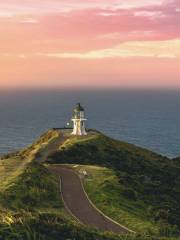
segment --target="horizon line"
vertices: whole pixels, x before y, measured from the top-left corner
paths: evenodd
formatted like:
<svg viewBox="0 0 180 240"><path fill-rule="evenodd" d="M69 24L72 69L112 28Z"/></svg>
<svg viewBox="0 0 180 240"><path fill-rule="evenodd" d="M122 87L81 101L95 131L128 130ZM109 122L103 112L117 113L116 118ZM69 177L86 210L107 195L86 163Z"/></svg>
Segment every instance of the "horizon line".
<svg viewBox="0 0 180 240"><path fill-rule="evenodd" d="M57 91L98 91L180 91L180 86L158 86L137 86L125 87L127 86L119 87L74 87L51 87L35 87L31 86L33 87L5 87L0 89L0 92L5 92L24 91L34 91L38 92Z"/></svg>

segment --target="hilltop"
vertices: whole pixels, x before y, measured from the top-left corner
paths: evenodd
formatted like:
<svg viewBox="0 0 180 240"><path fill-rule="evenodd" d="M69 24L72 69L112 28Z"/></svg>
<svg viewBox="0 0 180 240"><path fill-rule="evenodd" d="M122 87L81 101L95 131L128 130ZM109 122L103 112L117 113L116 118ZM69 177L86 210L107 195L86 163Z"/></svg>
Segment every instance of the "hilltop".
<svg viewBox="0 0 180 240"><path fill-rule="evenodd" d="M10 236L13 234L14 239L129 239L152 239L149 237L145 237L144 234L155 236L153 239L159 239L160 236L164 237L173 236L177 239L180 227L180 187L179 168L176 163L165 157L134 145L114 140L96 131L90 131L88 135L82 137L70 136L69 130L51 130L44 134L33 144L25 149L15 153L4 156L0 161L1 181L0 193L1 197L0 204L1 211L0 226L0 236ZM119 237L114 234L104 234L95 229L80 225L66 211L60 198L58 177L49 170L50 165L56 166L60 164L64 164L75 169L78 174L84 170L88 173L88 177L82 177L85 189L93 203L105 214L121 224L142 235L129 235L129 238ZM14 237L19 235L19 238ZM33 237L28 238L28 235Z"/></svg>
<svg viewBox="0 0 180 240"><path fill-rule="evenodd" d="M179 191L180 187L179 174L179 168L168 158L130 144L114 140L100 133L97 132L89 136L80 138L76 137L72 137L66 141L60 148L60 149L49 156L48 161L50 163L57 163L82 164L102 166L112 170L118 183L116 186L114 182L105 178L102 189L112 197L115 191L119 193L119 204L123 206L121 197L127 205L126 200L130 200L133 205L137 205L134 215L141 218L143 226L145 219L151 219L152 222L156 224L161 224L165 222L171 225L180 225L180 217L179 206L180 198ZM117 203L117 197L115 203Z"/></svg>

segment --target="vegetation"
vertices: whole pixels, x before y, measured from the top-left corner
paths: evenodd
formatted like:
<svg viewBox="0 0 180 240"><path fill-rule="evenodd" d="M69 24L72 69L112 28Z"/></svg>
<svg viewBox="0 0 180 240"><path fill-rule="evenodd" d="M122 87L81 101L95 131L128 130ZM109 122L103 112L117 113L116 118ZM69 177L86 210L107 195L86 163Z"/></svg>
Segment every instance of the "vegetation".
<svg viewBox="0 0 180 240"><path fill-rule="evenodd" d="M84 166L80 166L80 168L84 170L88 173L88 177L84 178L84 183L85 189L89 197L98 208L108 216L132 230L139 232L148 233L158 233L158 228L155 222L150 220L148 215L146 211L147 207L143 201L138 200L136 194L132 189L128 189L124 188L122 184L119 183L119 180L114 171L109 169L100 167Z"/></svg>
<svg viewBox="0 0 180 240"><path fill-rule="evenodd" d="M17 177L16 181L7 189L1 193L0 203L2 207L6 209L8 208L14 211L18 211L19 209L29 211L33 211L37 209L40 210L46 209L46 212L50 207L50 210L56 210L62 207L62 203L60 202L59 191L58 179L53 175L44 167L37 162L33 161L27 167L22 174Z"/></svg>
<svg viewBox="0 0 180 240"><path fill-rule="evenodd" d="M16 179L24 170L29 163L33 160L37 153L46 147L51 141L58 136L58 132L57 131L49 130L48 132L44 134L34 143L25 149L18 151L14 153L7 154L1 157L0 160L0 191L2 191L10 186Z"/></svg>
<svg viewBox="0 0 180 240"><path fill-rule="evenodd" d="M15 240L52 240L57 239L62 240L66 239L79 240L122 240L133 240L140 239L144 240L146 239L150 240L149 237L129 235L128 237L118 236L111 233L102 233L94 229L81 225L73 220L68 215L64 209L61 201L60 201L58 180L57 177L50 173L47 168L35 161L33 161L27 165L23 173L18 176L8 188L0 193L0 240L6 240L10 239Z"/></svg>
<svg viewBox="0 0 180 240"><path fill-rule="evenodd" d="M10 187L1 193L0 200L0 240L6 240L10 239L15 240L36 240L44 239L42 240L67 239L95 239L99 240L104 239L119 239L113 234L106 234L100 233L96 230L88 228L76 223L68 216L63 207L59 194L59 187L57 177L52 175L45 167L34 161L29 164L25 170Z"/></svg>
<svg viewBox="0 0 180 240"><path fill-rule="evenodd" d="M54 214L50 214L44 213L38 214L27 213L16 216L11 216L10 220L14 221L10 224L6 223L0 225L0 239L24 240L55 240L53 239L62 240L66 240L64 239L71 240L69 239L76 240L81 240L88 239L86 240L95 239L100 240L117 239L117 237L113 237L113 234L109 234L109 236L107 236L94 230L89 229L82 226L78 225L72 223L66 219L58 215Z"/></svg>
<svg viewBox="0 0 180 240"><path fill-rule="evenodd" d="M72 137L64 143L58 151L50 155L48 162L51 163L61 163L78 164L97 165L105 167L113 170L117 178L118 188L116 188L117 185L107 180L103 190L107 194L106 198L110 197L109 190L116 192L116 202L121 210L122 201L129 203L131 203L136 210L130 210L130 208L126 208L126 213L130 216L138 214L134 220L139 218L139 224L134 221L129 222L129 226L133 227L134 230L140 230L142 225L142 221L147 220L145 224L148 228L145 230L152 232L152 228L155 233L157 228L161 235L166 235L164 228L167 230L168 234L179 235L180 223L180 184L179 169L175 163L167 158L152 152L127 143L113 140L99 133L97 133L90 136L81 138L76 137ZM116 211L112 212L116 215ZM119 219L117 215L115 219ZM117 196L119 193L119 199Z"/></svg>
<svg viewBox="0 0 180 240"><path fill-rule="evenodd" d="M178 158L174 158L173 161L173 162L179 166L180 166L180 157L176 157Z"/></svg>
<svg viewBox="0 0 180 240"><path fill-rule="evenodd" d="M102 233L94 229L89 228L72 222L59 215L54 214L42 213L26 213L22 214L11 216L3 222L0 226L0 239L3 240L53 240L113 240L167 240L167 238L152 237L144 235L116 235L112 233ZM168 238L168 240L179 240L176 238ZM9 220L11 223L10 225Z"/></svg>
<svg viewBox="0 0 180 240"><path fill-rule="evenodd" d="M138 232L137 234L121 235L117 235L110 233L102 233L95 229L83 226L73 220L65 210L60 199L59 190L59 179L49 171L45 164L39 163L37 156L50 148L52 142L56 140L59 136L59 132L55 130L51 130L41 136L39 140L24 150L4 156L0 161L0 240L34 240L38 239L51 240L57 239L70 240L159 240L173 240L178 239L180 224L180 188L179 167L175 161L171 161L167 158L129 144L113 140L97 132L91 132L91 134L85 137L80 137L71 136L58 149L53 151L49 157L47 163L83 164L78 168L86 168L88 175L84 182L85 188L93 202L105 213L119 222Z"/></svg>

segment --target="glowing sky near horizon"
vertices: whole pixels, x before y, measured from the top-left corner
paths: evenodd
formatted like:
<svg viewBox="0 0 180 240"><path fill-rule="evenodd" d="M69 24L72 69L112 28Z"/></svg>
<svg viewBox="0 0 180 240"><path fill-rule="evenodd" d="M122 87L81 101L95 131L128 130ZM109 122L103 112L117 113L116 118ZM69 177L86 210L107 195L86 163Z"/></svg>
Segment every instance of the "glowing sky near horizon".
<svg viewBox="0 0 180 240"><path fill-rule="evenodd" d="M163 87L180 88L180 0L174 0L66 0L1 0L0 5L0 88L16 88L32 87L55 88L107 88L148 87L159 88Z"/></svg>

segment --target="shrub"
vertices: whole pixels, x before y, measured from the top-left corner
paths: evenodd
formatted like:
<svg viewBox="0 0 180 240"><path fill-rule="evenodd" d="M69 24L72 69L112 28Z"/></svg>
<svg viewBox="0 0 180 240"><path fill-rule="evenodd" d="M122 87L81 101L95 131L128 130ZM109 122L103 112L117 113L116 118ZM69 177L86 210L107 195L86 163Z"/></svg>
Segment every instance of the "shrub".
<svg viewBox="0 0 180 240"><path fill-rule="evenodd" d="M133 189L129 188L125 189L124 189L122 193L124 196L125 197L131 200L137 200L137 194Z"/></svg>

